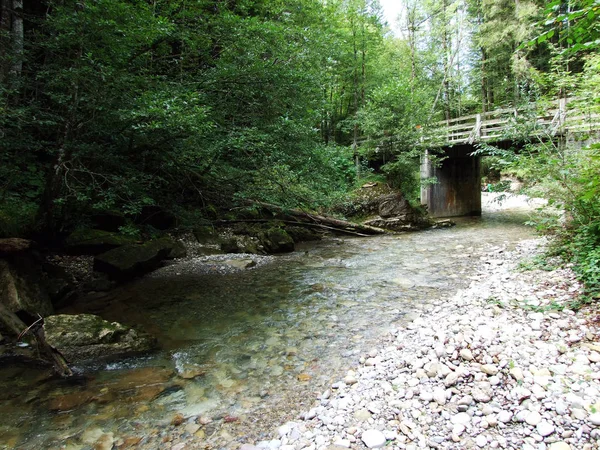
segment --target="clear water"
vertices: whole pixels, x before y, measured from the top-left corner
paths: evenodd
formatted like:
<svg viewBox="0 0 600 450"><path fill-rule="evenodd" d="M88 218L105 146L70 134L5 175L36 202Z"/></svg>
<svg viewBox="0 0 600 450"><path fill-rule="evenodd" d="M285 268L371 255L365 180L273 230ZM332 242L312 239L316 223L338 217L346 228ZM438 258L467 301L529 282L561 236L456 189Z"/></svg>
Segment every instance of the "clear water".
<svg viewBox="0 0 600 450"><path fill-rule="evenodd" d="M402 235L364 238L333 238L307 245L292 254L277 257L273 264L227 275L169 275L144 278L88 306L103 317L143 328L158 337L161 350L152 356L88 367L86 379L75 385L47 378L47 371L21 367L0 367L0 448L98 448L97 438L103 434L117 446L137 442L137 448L170 448L166 440L189 441L189 448L203 448L210 443L217 448L235 448L238 442L266 437L272 427L309 408L316 395L357 363L359 353L366 351L387 331L415 309L426 310L428 302L446 297L469 282L468 276L481 264L480 255L494 246L513 246L518 240L531 237L533 232L521 224L528 218L523 213L503 211L476 218L459 219L457 227ZM174 427L170 422L178 412L187 417L213 420L198 431Z"/></svg>

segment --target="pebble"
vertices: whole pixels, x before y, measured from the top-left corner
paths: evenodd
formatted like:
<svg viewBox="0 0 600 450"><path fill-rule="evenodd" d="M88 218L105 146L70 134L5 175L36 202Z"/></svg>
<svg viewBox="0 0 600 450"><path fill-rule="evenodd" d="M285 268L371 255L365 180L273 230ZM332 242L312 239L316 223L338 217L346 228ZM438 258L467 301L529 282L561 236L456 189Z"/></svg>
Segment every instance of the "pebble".
<svg viewBox="0 0 600 450"><path fill-rule="evenodd" d="M534 411L531 411L525 418L525 422L530 425L532 426L536 426L541 422L542 418L542 417L538 412Z"/></svg>
<svg viewBox="0 0 600 450"><path fill-rule="evenodd" d="M369 429L362 433L361 439L365 445L369 448L379 448L384 447L386 443L386 439L384 434L380 430Z"/></svg>
<svg viewBox="0 0 600 450"><path fill-rule="evenodd" d="M570 299L580 288L570 269L515 272L520 258L534 256L543 237L521 242L513 252L499 246L482 255L486 262L480 272L468 277L470 285L436 302L421 305L405 317L405 325L395 325L378 348L348 351L353 370L318 397L299 423L290 422L280 427L276 435L281 439L280 450L339 450L356 447L362 441L367 448L387 447L405 450L470 448L520 450L592 450L600 437L600 389L600 345L593 343L597 335L580 314L567 310L548 313L531 311L517 307L530 301L542 309Z"/></svg>
<svg viewBox="0 0 600 450"><path fill-rule="evenodd" d="M536 430L542 437L546 437L554 433L555 432L555 428L550 422L544 421L542 421L536 425Z"/></svg>

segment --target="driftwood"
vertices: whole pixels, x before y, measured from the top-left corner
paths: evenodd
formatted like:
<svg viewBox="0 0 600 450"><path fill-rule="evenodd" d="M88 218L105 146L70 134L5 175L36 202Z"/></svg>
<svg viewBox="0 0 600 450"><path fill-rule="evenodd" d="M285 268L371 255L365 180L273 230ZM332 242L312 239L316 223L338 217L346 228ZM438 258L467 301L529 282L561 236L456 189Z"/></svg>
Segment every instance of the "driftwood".
<svg viewBox="0 0 600 450"><path fill-rule="evenodd" d="M280 214L284 217L290 217L295 219L296 223L307 226L317 226L323 228L329 229L343 233L361 236L377 235L387 233L383 229L342 220L328 216L313 214L296 209L292 209L288 210L275 205L261 202L252 202L252 204L257 205ZM285 219L281 220L285 222L289 220Z"/></svg>
<svg viewBox="0 0 600 450"><path fill-rule="evenodd" d="M32 334L36 342L38 351L41 358L51 363L58 374L63 377L68 377L74 375L69 367L63 355L46 341L43 325L43 318L40 318L29 327L17 316L7 308L4 304L0 303L0 322L9 330L20 338L29 331Z"/></svg>

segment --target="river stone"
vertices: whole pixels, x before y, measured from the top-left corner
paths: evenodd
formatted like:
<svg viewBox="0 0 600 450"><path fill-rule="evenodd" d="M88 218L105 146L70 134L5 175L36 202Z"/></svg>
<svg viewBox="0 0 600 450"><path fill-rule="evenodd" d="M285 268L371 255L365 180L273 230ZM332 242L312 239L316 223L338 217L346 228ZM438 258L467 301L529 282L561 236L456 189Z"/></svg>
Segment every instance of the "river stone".
<svg viewBox="0 0 600 450"><path fill-rule="evenodd" d="M488 441L486 437L483 435L481 434L477 436L475 441L477 446L481 448L485 447L487 445Z"/></svg>
<svg viewBox="0 0 600 450"><path fill-rule="evenodd" d="M359 421L366 421L370 419L371 418L371 414L368 409L360 409L354 413L354 418Z"/></svg>
<svg viewBox="0 0 600 450"><path fill-rule="evenodd" d="M385 446L386 440L385 436L382 432L378 430L370 429L363 432L361 438L365 445L369 448L380 448Z"/></svg>
<svg viewBox="0 0 600 450"><path fill-rule="evenodd" d="M542 437L546 437L554 433L555 432L555 428L550 422L544 421L542 421L536 425L536 430Z"/></svg>
<svg viewBox="0 0 600 450"><path fill-rule="evenodd" d="M542 419L541 415L538 412L534 411L530 411L525 418L525 422L530 425L532 426L536 426L540 423Z"/></svg>
<svg viewBox="0 0 600 450"><path fill-rule="evenodd" d="M285 230L278 228L271 228L259 236L260 241L267 253L278 253L293 252L295 248L293 239L289 236Z"/></svg>
<svg viewBox="0 0 600 450"><path fill-rule="evenodd" d="M466 348L462 349L461 348L460 354L461 358L462 358L467 361L472 361L474 358L472 353L470 349Z"/></svg>
<svg viewBox="0 0 600 450"><path fill-rule="evenodd" d="M588 419L591 424L595 426L600 426L600 413L595 413L591 415L590 415Z"/></svg>
<svg viewBox="0 0 600 450"><path fill-rule="evenodd" d="M518 367L514 367L509 370L509 374L517 381L523 381L524 379L524 375L522 369Z"/></svg>
<svg viewBox="0 0 600 450"><path fill-rule="evenodd" d="M486 374L489 375L495 375L497 374L499 370L495 365L491 364L486 364L481 366L481 371Z"/></svg>
<svg viewBox="0 0 600 450"><path fill-rule="evenodd" d="M457 424L465 425L470 423L471 421L471 416L465 412L461 412L461 413L456 414L451 418L451 422L456 425Z"/></svg>
<svg viewBox="0 0 600 450"><path fill-rule="evenodd" d="M45 319L46 336L48 343L56 348L71 362L75 362L100 358L108 358L146 352L155 348L156 340L146 333L129 328L117 322L108 322L97 316L89 314L81 314L77 315L56 315L50 316Z"/></svg>
<svg viewBox="0 0 600 450"><path fill-rule="evenodd" d="M4 256L29 250L37 245L35 242L30 240L18 238L5 238L0 240L0 256Z"/></svg>
<svg viewBox="0 0 600 450"><path fill-rule="evenodd" d="M113 278L122 280L147 273L159 267L161 262L165 259L169 257L174 248L174 241L169 238L162 238L139 244L125 245L114 249L96 256L94 259L94 270L105 273Z"/></svg>
<svg viewBox="0 0 600 450"><path fill-rule="evenodd" d="M564 442L560 441L562 442L557 442L553 443L549 446L548 450L571 450L571 446L568 443Z"/></svg>

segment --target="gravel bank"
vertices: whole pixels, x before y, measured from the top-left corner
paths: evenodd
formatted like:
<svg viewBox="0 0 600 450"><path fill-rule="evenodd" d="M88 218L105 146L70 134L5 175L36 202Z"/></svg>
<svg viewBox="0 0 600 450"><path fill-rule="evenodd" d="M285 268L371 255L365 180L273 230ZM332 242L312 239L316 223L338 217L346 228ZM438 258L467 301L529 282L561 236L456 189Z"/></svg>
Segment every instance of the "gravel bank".
<svg viewBox="0 0 600 450"><path fill-rule="evenodd" d="M545 243L544 238L521 242L515 251L509 252L502 248L490 248L469 287L410 314L404 325L391 332L378 347L361 356L359 368L349 372L316 399L314 405L295 421L284 424L274 432L272 440L245 444L240 449L329 450L376 448L405 449L514 449L587 450L600 448L600 338L596 310L590 309L576 313L562 307L579 294L581 288L570 269L519 271L519 261L528 261L540 252Z"/></svg>

